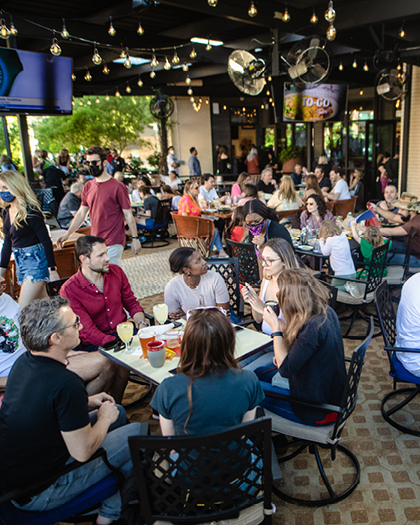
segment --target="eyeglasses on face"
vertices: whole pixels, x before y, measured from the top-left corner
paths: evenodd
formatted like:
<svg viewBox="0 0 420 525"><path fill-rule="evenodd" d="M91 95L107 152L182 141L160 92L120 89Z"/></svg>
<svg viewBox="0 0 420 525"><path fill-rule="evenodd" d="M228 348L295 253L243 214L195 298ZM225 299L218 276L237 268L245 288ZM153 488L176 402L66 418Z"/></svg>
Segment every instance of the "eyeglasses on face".
<svg viewBox="0 0 420 525"><path fill-rule="evenodd" d="M94 160L90 161L86 160L85 162L87 166L91 165L96 166L102 162L99 160Z"/></svg>
<svg viewBox="0 0 420 525"><path fill-rule="evenodd" d="M56 332L60 332L68 328L74 327L78 328L80 325L81 323L80 318L77 314L76 318L76 322L70 325L64 327L58 330L56 330Z"/></svg>
<svg viewBox="0 0 420 525"><path fill-rule="evenodd" d="M269 259L261 257L261 264L268 267L272 266L273 262L281 260L281 258L271 259Z"/></svg>

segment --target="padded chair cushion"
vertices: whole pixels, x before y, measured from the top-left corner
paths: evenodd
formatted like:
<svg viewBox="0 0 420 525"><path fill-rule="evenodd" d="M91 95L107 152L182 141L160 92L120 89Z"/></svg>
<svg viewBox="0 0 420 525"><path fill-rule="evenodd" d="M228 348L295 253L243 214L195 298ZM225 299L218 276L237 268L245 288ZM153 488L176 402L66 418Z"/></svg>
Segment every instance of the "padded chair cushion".
<svg viewBox="0 0 420 525"><path fill-rule="evenodd" d="M108 498L117 492L118 488L118 479L114 474L110 474L98 483L88 489L72 500L61 506L51 510L42 512L29 512L18 509L11 503L4 504L0 508L0 522L9 525L53 525L62 520L73 516L95 506Z"/></svg>
<svg viewBox="0 0 420 525"><path fill-rule="evenodd" d="M407 382L416 384L420 384L420 377L412 374L408 371L400 361L395 352L392 356L392 362L396 372L396 378ZM392 377L394 377L390 370L389 374Z"/></svg>
<svg viewBox="0 0 420 525"><path fill-rule="evenodd" d="M359 305L365 303L363 302L369 303L373 301L374 297L374 292L368 293L364 302L363 297L363 296L360 298L356 298L352 297L349 293L342 291L339 290L337 294L337 302L339 302L352 305Z"/></svg>
<svg viewBox="0 0 420 525"><path fill-rule="evenodd" d="M144 230L148 230L161 229L169 225L168 224L166 221L166 223L150 225L139 225L138 223L138 229Z"/></svg>

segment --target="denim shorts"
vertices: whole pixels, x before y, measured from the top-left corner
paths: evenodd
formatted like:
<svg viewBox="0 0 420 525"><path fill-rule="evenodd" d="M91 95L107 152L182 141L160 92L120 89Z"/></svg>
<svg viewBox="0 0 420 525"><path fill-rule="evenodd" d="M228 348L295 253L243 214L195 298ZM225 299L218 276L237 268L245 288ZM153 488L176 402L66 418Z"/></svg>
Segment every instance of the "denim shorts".
<svg viewBox="0 0 420 525"><path fill-rule="evenodd" d="M25 280L29 280L31 282L35 282L44 281L49 282L49 274L48 265L43 245L41 243L33 246L22 248L13 248L13 252L16 265L16 275L18 284L21 285Z"/></svg>

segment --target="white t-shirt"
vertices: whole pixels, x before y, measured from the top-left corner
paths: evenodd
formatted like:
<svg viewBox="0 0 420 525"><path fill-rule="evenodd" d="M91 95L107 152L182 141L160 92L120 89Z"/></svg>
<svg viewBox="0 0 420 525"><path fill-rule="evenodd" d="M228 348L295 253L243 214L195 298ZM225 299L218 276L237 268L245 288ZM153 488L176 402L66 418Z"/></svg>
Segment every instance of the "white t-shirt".
<svg viewBox="0 0 420 525"><path fill-rule="evenodd" d="M199 190L200 196L201 196L208 202L210 202L216 199L216 201L219 197L215 189L213 187L210 191L206 190L204 186L200 186Z"/></svg>
<svg viewBox="0 0 420 525"><path fill-rule="evenodd" d="M214 271L208 271L205 275L201 276L200 282L197 288L193 289L186 285L183 275L179 275L173 278L166 286L164 293L164 302L167 304L169 312L174 312L181 308L186 313L191 309L197 308L200 304L200 296L202 296L202 302L204 306L213 306L229 302L229 294L225 283L222 277Z"/></svg>
<svg viewBox="0 0 420 525"><path fill-rule="evenodd" d="M182 183L181 179L178 177L177 177L172 181L169 176L160 175L160 180L162 184L170 186L171 188L176 190Z"/></svg>
<svg viewBox="0 0 420 525"><path fill-rule="evenodd" d="M0 377L7 377L14 363L26 350L22 342L20 334L20 324L19 320L20 314L20 306L8 295L4 293L0 296Z"/></svg>
<svg viewBox="0 0 420 525"><path fill-rule="evenodd" d="M179 171L177 166L175 169L173 166L173 163L179 163L179 162L175 155L168 154L167 156L167 160L168 172L174 171L178 176Z"/></svg>
<svg viewBox="0 0 420 525"><path fill-rule="evenodd" d="M342 275L351 275L356 273L355 267L351 256L350 245L347 237L344 232L339 236L335 236L327 238L326 241L319 241L321 250L324 255L328 255L330 258L330 265L335 275L339 276Z"/></svg>
<svg viewBox="0 0 420 525"><path fill-rule="evenodd" d="M335 185L333 189L334 194L335 193L340 193L338 200L346 200L351 198L347 182L343 179L340 179Z"/></svg>
<svg viewBox="0 0 420 525"><path fill-rule="evenodd" d="M397 331L396 346L404 348L415 348L420 350L420 273L417 273L406 282L403 287L397 314ZM420 376L420 354L397 353L397 357L407 370L416 376Z"/></svg>

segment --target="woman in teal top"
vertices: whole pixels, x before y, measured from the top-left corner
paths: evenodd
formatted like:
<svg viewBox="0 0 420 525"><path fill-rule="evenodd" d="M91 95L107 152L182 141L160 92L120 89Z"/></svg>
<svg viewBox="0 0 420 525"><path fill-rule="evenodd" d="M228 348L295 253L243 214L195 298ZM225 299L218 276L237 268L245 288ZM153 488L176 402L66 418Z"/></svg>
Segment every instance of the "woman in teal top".
<svg viewBox="0 0 420 525"><path fill-rule="evenodd" d="M373 250L383 245L386 241L383 237L378 227L374 226L368 226L366 229L362 238L358 234L356 228L356 218L351 223L352 235L354 240L360 244L360 250L364 260L364 264L368 265L371 261ZM357 278L367 279L368 274L368 269L363 269L357 273ZM387 269L385 267L383 274L384 278L387 274ZM390 240L388 250L389 250L392 244Z"/></svg>

